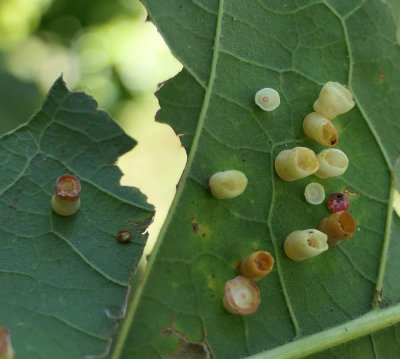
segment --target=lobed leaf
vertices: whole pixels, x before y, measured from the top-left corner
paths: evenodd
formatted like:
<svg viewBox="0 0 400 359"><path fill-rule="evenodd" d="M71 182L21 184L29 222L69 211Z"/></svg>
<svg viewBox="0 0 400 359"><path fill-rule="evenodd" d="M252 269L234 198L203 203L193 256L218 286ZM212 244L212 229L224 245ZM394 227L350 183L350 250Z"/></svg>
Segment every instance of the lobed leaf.
<svg viewBox="0 0 400 359"><path fill-rule="evenodd" d="M153 209L138 190L119 186L121 171L113 164L119 156L132 148L134 143L106 113L97 109L97 103L86 94L69 92L61 78L53 86L43 107L30 121L13 131L0 137L0 219L0 323L10 329L15 350L19 358L75 358L107 352L118 321L125 314L126 297L129 290L128 280L135 270L147 238L146 227L152 221ZM51 211L51 198L57 177L65 173L74 174L80 178L82 189L80 210L72 217L62 217ZM122 245L117 242L115 236L120 229L129 230L134 237L130 244Z"/></svg>
<svg viewBox="0 0 400 359"><path fill-rule="evenodd" d="M395 344L397 327L385 330L394 334L388 337L375 332L400 321L398 266L399 247L397 241L400 231L398 218L393 219L392 203L395 187L395 163L400 153L398 115L400 108L400 51L396 39L396 28L390 8L384 1L340 0L308 1L251 0L176 0L163 4L155 0L146 0L145 4L152 18L174 53L184 66L184 70L164 86L158 94L161 106L157 120L173 125L189 153L188 162L181 179L176 197L150 260L143 287L135 294L112 358L241 358L253 355L258 358L293 358L311 354L347 342L346 347L360 353L368 351L372 340L379 354L389 353L390 343ZM323 148L303 136L302 124L325 81L336 81L347 85L353 91L357 106L350 112L334 120L340 136L338 147L348 155L351 165L343 176L322 181L327 193L349 191L355 194L351 199L351 211L358 225L357 234L350 240L309 261L293 263L283 252L283 240L292 230L315 228L328 213L324 206L312 207L303 198L304 187L316 177L286 183L276 176L273 165L279 151L297 146L307 146L318 152ZM226 313L221 304L224 282L237 275L236 266L240 259L258 249L270 251L276 259L276 270L259 283L263 301L256 315L241 317ZM211 197L207 188L207 180L214 172L235 168L246 173L250 183L244 195L230 201L221 201ZM262 87L274 87L281 95L281 106L272 113L262 112L254 103L254 94ZM346 350L334 350L335 357L346 358ZM350 340L367 335L358 342Z"/></svg>

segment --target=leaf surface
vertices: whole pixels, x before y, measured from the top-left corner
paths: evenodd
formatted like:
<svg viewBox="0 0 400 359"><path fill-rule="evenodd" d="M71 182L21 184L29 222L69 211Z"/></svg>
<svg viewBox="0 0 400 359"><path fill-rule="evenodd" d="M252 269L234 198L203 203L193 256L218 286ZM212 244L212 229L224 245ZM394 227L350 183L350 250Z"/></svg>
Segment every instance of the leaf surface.
<svg viewBox="0 0 400 359"><path fill-rule="evenodd" d="M153 215L153 209L138 190L119 186L121 172L114 164L118 156L132 148L134 143L106 113L97 109L97 103L84 93L70 93L60 78L53 86L43 107L31 120L14 131L0 137L0 161L1 165L0 184L0 309L0 323L11 330L14 348L19 358L74 358L105 353L108 349L111 335L115 332L118 320L124 313L129 277L135 270L147 238L145 231ZM65 173L74 174L79 177L82 185L81 208L75 215L68 217L60 216L51 211L51 198L57 177ZM130 244L122 245L117 242L115 236L120 229L129 230L134 238Z"/></svg>
<svg viewBox="0 0 400 359"><path fill-rule="evenodd" d="M400 285L397 279L399 247L395 239L400 233L397 218L393 220L392 202L395 186L395 163L400 151L398 116L400 108L400 54L391 8L382 1L339 0L307 1L176 0L163 4L155 0L145 0L150 15L174 53L184 65L184 70L158 92L161 108L157 120L170 123L180 135L189 153L188 162L179 185L176 197L151 258L143 287L134 297L114 352L114 358L240 358L260 353L258 358L274 357L271 350L281 349L279 358L301 357L373 332L400 321ZM274 159L281 150L301 146L309 147L318 152L323 148L303 136L302 123L325 81L336 81L347 85L353 91L357 107L334 120L340 136L338 147L348 155L351 165L343 176L326 180L313 177L285 183L274 172ZM329 211L322 205L315 207L306 203L303 196L305 185L313 181L322 182L327 193L350 191L351 211L358 225L358 231L352 239L311 260L300 262L290 261L283 252L283 242L288 233L299 229L316 228ZM263 299L257 314L241 317L227 313L221 305L224 283L237 275L236 267L241 258L259 249L270 251L275 257L276 267L272 274L258 283ZM223 201L211 197L207 188L207 180L214 172L235 168L246 173L249 183L246 193L233 200ZM273 87L281 94L281 106L273 112L265 113L254 105L254 94L263 87ZM378 308L393 305L395 314ZM332 337L326 335L327 328L337 328Z"/></svg>

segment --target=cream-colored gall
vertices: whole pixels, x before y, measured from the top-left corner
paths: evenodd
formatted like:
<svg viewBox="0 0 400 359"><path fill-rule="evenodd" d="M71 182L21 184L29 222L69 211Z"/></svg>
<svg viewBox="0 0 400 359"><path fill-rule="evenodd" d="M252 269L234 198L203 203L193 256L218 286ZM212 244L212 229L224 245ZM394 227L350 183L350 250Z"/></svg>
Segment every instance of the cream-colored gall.
<svg viewBox="0 0 400 359"><path fill-rule="evenodd" d="M66 174L59 177L56 182L55 190L52 196L51 203L53 211L60 215L65 216L70 216L74 214L79 210L80 206L80 197L81 187L80 180L75 176Z"/></svg>
<svg viewBox="0 0 400 359"><path fill-rule="evenodd" d="M342 175L347 169L349 164L349 160L345 153L338 149L334 149L330 148L322 151L317 155L317 159L319 163L319 167L318 171L316 171L315 175L320 178L336 177Z"/></svg>
<svg viewBox="0 0 400 359"><path fill-rule="evenodd" d="M296 147L290 150L284 150L279 153L275 160L275 169L277 173L280 178L286 181L291 181L303 178L310 175L315 173L319 169L319 164L315 154L311 149L304 147Z"/></svg>
<svg viewBox="0 0 400 359"><path fill-rule="evenodd" d="M263 88L256 93L255 98L255 102L259 107L265 111L272 111L276 109L280 104L280 98L279 93L275 90L271 88Z"/></svg>
<svg viewBox="0 0 400 359"><path fill-rule="evenodd" d="M238 196L244 192L248 184L248 180L246 176L243 172L236 170L229 170L222 172L218 172L211 176L208 183L210 191L215 198L222 199L229 199L234 198Z"/></svg>
<svg viewBox="0 0 400 359"><path fill-rule="evenodd" d="M291 233L286 237L284 244L284 250L287 256L291 259L297 261L305 260L305 259L316 256L326 251L329 247L327 243L328 239L327 235L315 229L308 229L304 230L298 230Z"/></svg>
<svg viewBox="0 0 400 359"><path fill-rule="evenodd" d="M252 280L243 276L238 276L230 280L225 283L224 292L223 305L227 311L234 314L247 315L254 313L258 309L261 299L260 294L260 290Z"/></svg>
<svg viewBox="0 0 400 359"><path fill-rule="evenodd" d="M330 81L325 83L319 95L319 98L315 102L313 107L315 111L329 120L333 119L337 116L346 112L347 112L353 108L355 104L352 94L346 87L337 82Z"/></svg>
<svg viewBox="0 0 400 359"><path fill-rule="evenodd" d="M312 112L306 116L303 122L303 128L306 135L310 138L322 145L329 147L335 146L338 141L338 134L336 129L332 122L316 112Z"/></svg>
<svg viewBox="0 0 400 359"><path fill-rule="evenodd" d="M325 191L324 187L320 184L315 182L312 182L307 185L304 192L304 195L307 202L314 205L318 205L322 203L324 201L325 197Z"/></svg>

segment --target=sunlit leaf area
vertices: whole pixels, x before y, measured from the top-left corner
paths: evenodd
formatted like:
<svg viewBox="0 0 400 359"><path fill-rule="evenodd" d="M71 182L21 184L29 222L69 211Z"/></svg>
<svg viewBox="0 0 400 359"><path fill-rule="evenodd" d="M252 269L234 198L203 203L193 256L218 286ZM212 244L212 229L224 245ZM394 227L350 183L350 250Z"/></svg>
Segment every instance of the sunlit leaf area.
<svg viewBox="0 0 400 359"><path fill-rule="evenodd" d="M126 132L138 142L136 148L120 159L119 164L125 175L122 180L122 184L138 187L148 196L148 200L157 207L157 214L150 231L150 246L160 227L175 192L175 187L186 157L178 138L169 126L155 122L154 117L159 105L154 93L159 85L179 71L181 66L171 53L153 24L147 20L147 14L142 4L136 0L91 0L79 1L57 0L0 0L0 133L6 132L27 121L39 108L53 82L62 74L69 88L84 91L98 100L100 108L109 112L120 124Z"/></svg>

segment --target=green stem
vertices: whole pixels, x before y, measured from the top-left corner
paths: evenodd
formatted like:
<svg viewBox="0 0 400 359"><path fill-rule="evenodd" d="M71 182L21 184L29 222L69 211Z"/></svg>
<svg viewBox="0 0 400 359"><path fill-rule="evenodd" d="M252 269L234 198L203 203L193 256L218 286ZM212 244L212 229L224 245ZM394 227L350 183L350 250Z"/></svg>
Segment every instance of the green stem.
<svg viewBox="0 0 400 359"><path fill-rule="evenodd" d="M393 212L393 208L394 196L396 188L396 178L395 171L391 171L391 182L390 191L387 209L385 232L378 274L375 291L372 303L373 308L377 308L382 300L382 294L383 284L386 267L391 237L392 224Z"/></svg>
<svg viewBox="0 0 400 359"><path fill-rule="evenodd" d="M393 325L400 322L400 305L384 309L374 310L363 316L341 325L303 338L284 345L277 348L248 357L245 359L292 359L301 358L347 342L369 334Z"/></svg>

